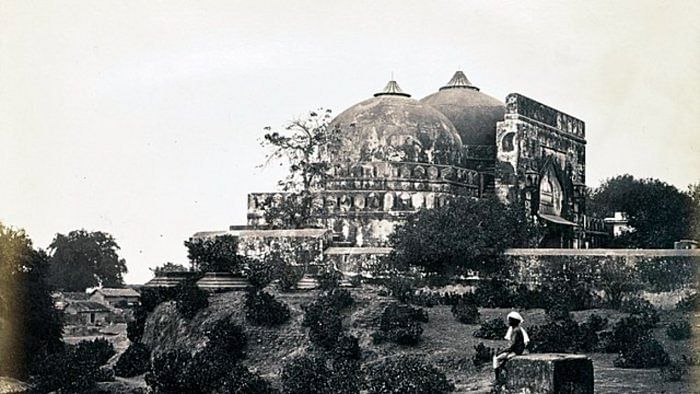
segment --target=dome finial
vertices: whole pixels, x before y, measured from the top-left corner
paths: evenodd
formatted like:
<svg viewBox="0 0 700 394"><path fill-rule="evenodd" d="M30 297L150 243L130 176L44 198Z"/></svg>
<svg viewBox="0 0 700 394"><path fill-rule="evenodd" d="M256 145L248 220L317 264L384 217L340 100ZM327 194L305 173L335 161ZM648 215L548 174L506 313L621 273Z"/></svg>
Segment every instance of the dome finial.
<svg viewBox="0 0 700 394"><path fill-rule="evenodd" d="M395 80L393 80L393 71L392 74L392 80L390 80L382 91L374 94L375 97L386 95L393 95L406 97L410 97L410 94L403 92Z"/></svg>
<svg viewBox="0 0 700 394"><path fill-rule="evenodd" d="M441 90L455 88L466 88L473 89L478 91L479 89L470 82L464 73L461 70L456 72L448 83L444 86L439 89Z"/></svg>

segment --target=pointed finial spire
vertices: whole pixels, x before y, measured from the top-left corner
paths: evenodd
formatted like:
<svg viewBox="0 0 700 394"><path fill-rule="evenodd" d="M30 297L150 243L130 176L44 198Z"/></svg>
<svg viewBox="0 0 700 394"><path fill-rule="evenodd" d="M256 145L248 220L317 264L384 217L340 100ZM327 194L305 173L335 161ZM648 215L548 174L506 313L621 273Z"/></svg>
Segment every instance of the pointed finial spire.
<svg viewBox="0 0 700 394"><path fill-rule="evenodd" d="M406 97L410 97L410 94L403 92L395 80L391 79L386 85L382 92L375 93L374 96L376 97L384 95L393 95Z"/></svg>
<svg viewBox="0 0 700 394"><path fill-rule="evenodd" d="M466 76L462 71L457 71L446 85L440 88L440 90L455 88L467 88L476 90L480 90L470 82Z"/></svg>

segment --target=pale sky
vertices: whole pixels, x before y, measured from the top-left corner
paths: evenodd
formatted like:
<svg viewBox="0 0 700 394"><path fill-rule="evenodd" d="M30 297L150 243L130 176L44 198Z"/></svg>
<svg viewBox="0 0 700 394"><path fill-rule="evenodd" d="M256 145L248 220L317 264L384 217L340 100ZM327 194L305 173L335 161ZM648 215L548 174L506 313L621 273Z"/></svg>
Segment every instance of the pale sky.
<svg viewBox="0 0 700 394"><path fill-rule="evenodd" d="M127 283L143 283L152 276L148 268L168 262L187 262L183 241L196 231L225 229L231 224L244 224L247 192L273 190L281 169L258 169L265 155L258 146L264 125L277 126L314 108L327 107L337 113L382 89L392 73L402 88L419 100L445 84L459 67L484 92L503 100L508 93L518 92L585 120L587 130L587 181L594 187L604 178L624 173L661 179L682 188L700 179L700 1L321 1L0 1L0 172L0 222L25 229L38 247L46 248L56 234L82 228L108 232L116 238L129 269Z"/></svg>

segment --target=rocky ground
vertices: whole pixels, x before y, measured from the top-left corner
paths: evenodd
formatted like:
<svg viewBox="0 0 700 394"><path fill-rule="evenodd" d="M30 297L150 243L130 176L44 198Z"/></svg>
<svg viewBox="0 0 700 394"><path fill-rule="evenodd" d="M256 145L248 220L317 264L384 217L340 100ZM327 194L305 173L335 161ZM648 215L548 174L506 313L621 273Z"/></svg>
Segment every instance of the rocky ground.
<svg viewBox="0 0 700 394"><path fill-rule="evenodd" d="M144 336L144 342L152 346L156 352L183 347L193 349L204 344L203 329L211 322L229 316L244 326L249 339L248 357L245 364L277 384L282 366L290 359L308 351L310 344L301 322L303 315L302 306L315 298L317 292L293 293L274 293L278 298L288 304L292 311L292 321L278 328L255 328L245 322L243 307L243 294L238 291L213 295L210 299L210 306L188 322L177 315L171 302L160 305L149 319ZM400 354L421 354L442 369L455 384L459 392L472 393L484 393L490 391L493 374L488 366L476 368L471 361L475 345L481 342L490 347L502 347L506 342L479 339L472 336L478 325L464 325L455 320L448 306L427 307L431 322L424 324L423 342L415 347L405 347L387 343L373 345L371 335L377 326L376 321L385 306L394 301L390 297L378 296L376 288L351 289L357 302L349 313L345 323L351 333L359 337L365 363ZM614 368L615 354L589 354L594 363L596 393L685 393L700 392L687 379L682 382L664 382L658 369L635 370ZM692 349L700 349L700 332L691 341L670 341L666 335L665 327L671 321L680 317L677 312L664 312L655 333L673 359L692 354ZM576 320L585 320L592 312L610 318L610 325L624 315L614 310L591 310L573 313ZM545 323L546 315L542 309L521 311L525 319L524 327ZM509 309L480 309L482 321L497 317L504 317ZM119 384L143 387L143 382L136 379ZM698 376L700 367L692 367L691 375Z"/></svg>

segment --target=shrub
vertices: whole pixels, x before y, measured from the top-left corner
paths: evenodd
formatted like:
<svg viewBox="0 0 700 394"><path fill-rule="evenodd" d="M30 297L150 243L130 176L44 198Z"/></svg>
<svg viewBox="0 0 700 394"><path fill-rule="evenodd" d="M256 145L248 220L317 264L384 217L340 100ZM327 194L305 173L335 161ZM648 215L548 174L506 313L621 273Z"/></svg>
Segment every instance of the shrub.
<svg viewBox="0 0 700 394"><path fill-rule="evenodd" d="M546 324L532 327L529 331L531 340L529 347L531 351L536 353L565 352L576 351L576 339L578 336L579 327L577 323L569 318L550 322Z"/></svg>
<svg viewBox="0 0 700 394"><path fill-rule="evenodd" d="M587 320L584 324L587 324L590 328L592 330L597 332L603 330L607 327L608 323L608 319L600 316L600 315L594 313L589 316Z"/></svg>
<svg viewBox="0 0 700 394"><path fill-rule="evenodd" d="M349 334L343 333L338 337L336 345L333 349L333 353L336 358L346 359L351 360L359 360L361 357L361 350L359 346L358 338L354 336Z"/></svg>
<svg viewBox="0 0 700 394"><path fill-rule="evenodd" d="M415 293L415 281L413 278L401 276L393 276L386 279L383 283L390 295L401 302L408 303L411 301Z"/></svg>
<svg viewBox="0 0 700 394"><path fill-rule="evenodd" d="M145 377L146 382L155 393L190 393L194 394L217 393L267 393L272 392L270 385L257 375L250 372L220 349L207 347L193 355L185 351L171 351L159 354L153 359L149 371Z"/></svg>
<svg viewBox="0 0 700 394"><path fill-rule="evenodd" d="M287 394L297 394L328 393L332 392L328 379L330 372L326 365L325 360L307 356L303 356L292 360L283 366L281 377L283 392Z"/></svg>
<svg viewBox="0 0 700 394"><path fill-rule="evenodd" d="M325 349L330 350L336 346L339 337L342 332L342 318L335 310L325 308L320 310L313 320L309 322L309 335L311 342Z"/></svg>
<svg viewBox="0 0 700 394"><path fill-rule="evenodd" d="M283 324L289 320L290 316L290 311L288 306L282 302L278 301L271 295L263 291L250 291L245 295L246 318L255 325L272 327Z"/></svg>
<svg viewBox="0 0 700 394"><path fill-rule="evenodd" d="M441 303L442 298L439 294L431 292L427 292L422 290L420 290L411 297L410 302L411 304L430 308Z"/></svg>
<svg viewBox="0 0 700 394"><path fill-rule="evenodd" d="M605 350L612 353L622 351L633 347L645 337L649 336L649 329L639 316L632 315L621 319L614 326L611 333Z"/></svg>
<svg viewBox="0 0 700 394"><path fill-rule="evenodd" d="M146 373L150 365L150 349L142 343L137 342L131 344L119 358L114 367L115 376L126 377L134 377Z"/></svg>
<svg viewBox="0 0 700 394"><path fill-rule="evenodd" d="M325 305L338 311L342 311L354 304L354 300L351 294L348 290L344 289L334 289L327 293L320 296L319 301Z"/></svg>
<svg viewBox="0 0 700 394"><path fill-rule="evenodd" d="M669 325L666 331L669 338L673 340L682 340L690 338L692 334L691 324L685 320L681 320L683 321L674 322Z"/></svg>
<svg viewBox="0 0 700 394"><path fill-rule="evenodd" d="M113 346L100 338L94 341L85 341L75 345L66 345L62 350L52 353L45 353L35 358L32 366L30 382L36 392L50 392L55 391L75 393L91 392L97 381L112 380L112 376L99 368L114 354Z"/></svg>
<svg viewBox="0 0 700 394"><path fill-rule="evenodd" d="M342 273L336 270L329 270L323 272L319 275L317 279L319 284L319 287L324 290L330 290L338 288L343 277Z"/></svg>
<svg viewBox="0 0 700 394"><path fill-rule="evenodd" d="M660 320L658 312L654 306L648 301L639 297L635 297L623 302L621 307L621 311L641 317L640 322L644 327L653 328Z"/></svg>
<svg viewBox="0 0 700 394"><path fill-rule="evenodd" d="M676 309L680 311L687 312L700 311L700 298L699 293L695 293L685 297L679 301L676 305Z"/></svg>
<svg viewBox="0 0 700 394"><path fill-rule="evenodd" d="M473 336L479 338L496 340L503 339L507 331L508 327L503 319L497 318L486 321L473 333Z"/></svg>
<svg viewBox="0 0 700 394"><path fill-rule="evenodd" d="M252 286L258 289L263 289L272 282L275 278L277 268L272 264L266 261L262 261L257 259L247 259L245 273L248 280Z"/></svg>
<svg viewBox="0 0 700 394"><path fill-rule="evenodd" d="M649 336L645 336L638 341L633 347L625 349L620 353L618 357L614 362L614 366L622 368L653 368L662 367L668 365L670 361L669 355L658 341Z"/></svg>
<svg viewBox="0 0 700 394"><path fill-rule="evenodd" d="M445 374L422 359L415 356L404 355L399 357L385 359L366 368L365 389L370 393L442 393L454 391L454 385L446 379Z"/></svg>
<svg viewBox="0 0 700 394"><path fill-rule="evenodd" d="M278 269L277 275L280 288L284 291L289 291L295 288L297 284L303 275L303 267L298 267L285 263L283 263Z"/></svg>
<svg viewBox="0 0 700 394"><path fill-rule="evenodd" d="M314 394L337 393L342 394L359 393L361 382L360 368L357 361L342 359L328 360L316 357L302 356L292 360L283 367L281 378L284 393L295 394Z"/></svg>
<svg viewBox="0 0 700 394"><path fill-rule="evenodd" d="M91 341L82 341L76 344L74 348L75 353L83 360L88 360L95 363L99 366L106 364L109 359L115 354L114 347L110 342L103 338L98 338Z"/></svg>
<svg viewBox="0 0 700 394"><path fill-rule="evenodd" d="M671 382L681 381L688 373L688 367L685 363L679 362L670 362L668 365L661 368L660 371L661 376L664 381Z"/></svg>
<svg viewBox="0 0 700 394"><path fill-rule="evenodd" d="M497 279L485 280L480 281L474 293L474 296L478 305L487 308L503 308L515 306L515 295L508 284L504 280L496 278Z"/></svg>
<svg viewBox="0 0 700 394"><path fill-rule="evenodd" d="M423 330L420 324L422 322L428 322L428 315L423 309L417 308L413 308L407 305L392 304L385 308L380 319L380 329L373 336L376 343L386 340L403 345L414 345L420 342Z"/></svg>
<svg viewBox="0 0 700 394"><path fill-rule="evenodd" d="M175 288L175 302L176 308L186 319L192 319L200 310L205 308L209 305L207 293L199 288L194 280L185 280Z"/></svg>
<svg viewBox="0 0 700 394"><path fill-rule="evenodd" d="M472 361L475 367L479 367L484 364L490 362L496 353L496 350L493 348L485 346L481 341L480 343L474 346L475 353L472 357Z"/></svg>
<svg viewBox="0 0 700 394"><path fill-rule="evenodd" d="M221 319L217 321L204 332L209 341L206 346L225 352L230 359L239 360L245 358L245 352L247 345L247 337L242 327L228 319Z"/></svg>
<svg viewBox="0 0 700 394"><path fill-rule="evenodd" d="M477 307L473 304L469 304L464 302L460 302L460 303L453 305L451 309L452 313L457 320L461 323L466 324L477 324L480 319L480 315Z"/></svg>

